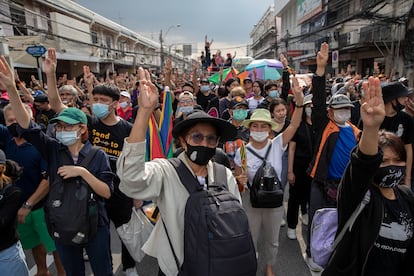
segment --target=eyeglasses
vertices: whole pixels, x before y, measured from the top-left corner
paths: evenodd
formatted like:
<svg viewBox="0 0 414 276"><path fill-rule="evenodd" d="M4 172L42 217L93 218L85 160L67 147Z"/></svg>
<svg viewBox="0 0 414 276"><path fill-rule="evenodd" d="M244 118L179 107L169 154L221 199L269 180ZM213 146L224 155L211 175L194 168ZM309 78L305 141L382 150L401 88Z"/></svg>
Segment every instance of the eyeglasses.
<svg viewBox="0 0 414 276"><path fill-rule="evenodd" d="M193 102L193 100L189 99L187 100L180 100L179 103L184 104L192 104Z"/></svg>
<svg viewBox="0 0 414 276"><path fill-rule="evenodd" d="M74 130L74 127L78 125L64 124L56 124L54 127L55 130L58 131L62 131L62 130L66 131L70 131Z"/></svg>
<svg viewBox="0 0 414 276"><path fill-rule="evenodd" d="M205 136L198 132L193 133L189 134L189 136L194 143L198 145L202 143L204 139L205 140L206 140L208 146L216 146L218 142L219 137L218 136L213 134L207 135Z"/></svg>

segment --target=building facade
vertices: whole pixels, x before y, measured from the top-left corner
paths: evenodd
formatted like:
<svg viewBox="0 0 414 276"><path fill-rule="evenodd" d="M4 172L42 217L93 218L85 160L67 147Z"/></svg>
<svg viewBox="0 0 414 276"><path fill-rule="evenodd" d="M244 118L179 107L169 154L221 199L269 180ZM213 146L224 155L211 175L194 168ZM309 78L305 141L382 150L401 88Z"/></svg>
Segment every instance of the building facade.
<svg viewBox="0 0 414 276"><path fill-rule="evenodd" d="M322 42L329 42L331 51L336 53L334 61L328 69L333 75L343 73L350 65L352 70L365 76L373 73L374 62L379 66L380 72L388 76L393 72L397 72L396 79L400 76L407 76L413 85L414 77L413 73L414 47L414 11L413 0L393 0L389 1L381 0L291 0L286 2L284 6L278 5L274 12L275 16L281 18L281 29L280 34L276 39L279 52L285 53L296 70L302 73L315 70L316 64L315 56ZM250 37L257 37L254 27ZM262 42L253 40L253 46ZM281 1L275 1L276 6Z"/></svg>
<svg viewBox="0 0 414 276"><path fill-rule="evenodd" d="M103 73L107 70L122 72L134 72L139 65L155 71L160 70L160 43L147 38L88 9L72 1L66 0L0 0L0 35L3 44L7 43L11 61L20 74L33 73L33 69L37 68L36 59L26 53L26 48L30 46L41 45L47 48L52 47L57 49L58 67L58 74L67 74L69 79L83 75L83 65L89 65L92 71L98 73ZM184 68L191 66L191 60L187 60L180 54L168 52L168 48L164 47L162 53Z"/></svg>

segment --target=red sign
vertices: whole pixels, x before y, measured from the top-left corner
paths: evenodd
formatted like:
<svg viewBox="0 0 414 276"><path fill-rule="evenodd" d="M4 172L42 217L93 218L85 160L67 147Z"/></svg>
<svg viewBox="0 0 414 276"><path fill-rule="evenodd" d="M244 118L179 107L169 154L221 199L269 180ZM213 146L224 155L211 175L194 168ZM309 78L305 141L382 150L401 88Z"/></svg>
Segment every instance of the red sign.
<svg viewBox="0 0 414 276"><path fill-rule="evenodd" d="M304 53L303 52L302 50L288 50L286 53L287 57L295 57L300 56Z"/></svg>

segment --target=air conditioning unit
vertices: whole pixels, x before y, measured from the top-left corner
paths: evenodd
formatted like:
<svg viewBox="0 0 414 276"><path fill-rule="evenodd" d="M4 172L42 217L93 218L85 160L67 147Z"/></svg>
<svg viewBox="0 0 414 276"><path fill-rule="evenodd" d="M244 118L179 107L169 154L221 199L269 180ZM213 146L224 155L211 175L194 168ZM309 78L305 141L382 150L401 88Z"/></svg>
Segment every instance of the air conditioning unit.
<svg viewBox="0 0 414 276"><path fill-rule="evenodd" d="M356 31L352 31L348 33L348 44L353 45L353 44L357 44L359 41L359 35L357 31L355 30Z"/></svg>

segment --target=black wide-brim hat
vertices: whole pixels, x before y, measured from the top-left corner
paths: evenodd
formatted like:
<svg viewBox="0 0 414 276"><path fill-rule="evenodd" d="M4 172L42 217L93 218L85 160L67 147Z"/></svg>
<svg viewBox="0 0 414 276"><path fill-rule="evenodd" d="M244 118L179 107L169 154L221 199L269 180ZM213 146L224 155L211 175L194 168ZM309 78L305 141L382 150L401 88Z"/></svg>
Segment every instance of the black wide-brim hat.
<svg viewBox="0 0 414 276"><path fill-rule="evenodd" d="M408 88L401 83L399 82L393 82L382 85L382 92L384 103L387 103L391 101L400 97L403 97L408 95Z"/></svg>
<svg viewBox="0 0 414 276"><path fill-rule="evenodd" d="M172 134L174 138L178 139L178 137L182 135L189 129L195 125L199 123L208 123L217 129L217 134L220 138L220 142L232 141L236 138L237 131L234 125L229 122L222 119L213 117L204 112L205 111L194 110L193 113L189 114L186 119L179 122L173 127Z"/></svg>

